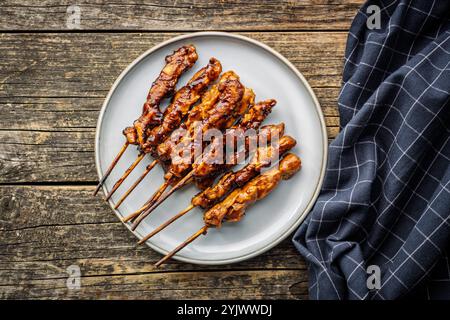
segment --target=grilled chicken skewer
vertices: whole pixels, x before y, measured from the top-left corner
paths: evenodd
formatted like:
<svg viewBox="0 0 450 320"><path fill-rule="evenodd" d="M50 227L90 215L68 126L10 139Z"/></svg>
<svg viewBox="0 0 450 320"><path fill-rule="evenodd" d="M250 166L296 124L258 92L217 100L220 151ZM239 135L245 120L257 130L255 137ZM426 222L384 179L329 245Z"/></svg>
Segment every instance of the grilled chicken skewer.
<svg viewBox="0 0 450 320"><path fill-rule="evenodd" d="M212 88L203 95L201 103L193 107L189 113L185 122L181 125L183 129L190 128L194 125L196 121L205 121L209 116L208 112L212 109L220 96L219 85L229 79L236 76L234 72L230 71L222 75L218 85L213 85ZM125 222L130 221L144 211L151 207L153 204L170 185L176 184L180 179L175 176L169 174L165 176L165 181L142 207L138 210L130 214L122 220ZM246 87L238 110L235 116L229 119L225 126L229 127L232 123L236 121L236 117L246 112L249 107L254 105L255 93L250 89ZM163 146L161 150L164 150L170 153L169 148L173 148L175 144L172 140L174 138L169 136L165 141L158 146L159 147ZM170 156L165 156L161 151L161 158L159 154L154 156L164 165L170 164ZM135 188L134 184L131 188ZM139 181L142 176L138 179Z"/></svg>
<svg viewBox="0 0 450 320"><path fill-rule="evenodd" d="M186 85L176 92L172 99L171 104L167 107L162 116L162 120L161 124L156 126L151 129L147 128L147 138L140 146L141 153L132 165L115 184L110 192L106 197L107 201L147 153L151 153L158 144L180 126L182 120L187 114L193 105L200 99L201 95L206 89L210 83L218 78L222 70L220 62L216 58L211 58L208 65L196 72L194 76L190 79ZM140 180L144 178L157 163L148 165L144 175ZM133 190L126 192L126 196ZM120 203L125 199L123 198Z"/></svg>
<svg viewBox="0 0 450 320"><path fill-rule="evenodd" d="M240 221L244 215L247 208L254 203L264 198L275 189L278 184L283 180L288 180L300 170L301 166L301 161L299 157L294 154L289 153L280 161L278 166L271 169L250 180L244 187L236 189L232 192L221 202L215 205L204 214L204 221L205 225L198 231L156 263L155 266L158 267L169 259L182 249L201 235L206 233L209 228L220 228L223 221L232 222Z"/></svg>
<svg viewBox="0 0 450 320"><path fill-rule="evenodd" d="M100 180L93 194L96 195L101 187L116 165L127 148L131 144L138 144L144 140L144 134L147 127L152 124L159 124L161 117L161 113L159 106L162 99L172 94L181 75L192 66L197 61L198 57L195 47L192 45L184 46L176 50L165 58L166 64L157 78L153 83L143 107L142 115L139 119L135 121L134 126L126 128L123 132L126 138L126 141L107 170L104 175Z"/></svg>
<svg viewBox="0 0 450 320"><path fill-rule="evenodd" d="M182 124L183 128L187 128L195 121L200 121L207 115L207 111L211 109L215 104L220 94L217 86L234 76L234 72L228 71L223 74L220 79L218 84L214 84L211 89L204 93L201 98L201 102L192 108L189 112L186 121ZM146 169L144 172L119 200L114 208L118 208L125 199L145 177L157 163L164 163L161 158L155 150L156 143L153 141L151 150L149 150L155 159ZM243 102L247 106L254 101L254 94L252 90L246 88L244 95ZM150 204L152 200L157 200L156 194L160 195L173 181L168 181L153 195L151 199L144 204L144 206ZM167 137L164 142L159 145L171 143L171 138ZM162 140L162 136L157 140Z"/></svg>
<svg viewBox="0 0 450 320"><path fill-rule="evenodd" d="M202 95L201 102L192 108L189 112L186 120L183 124L184 127L188 127L195 121L201 121L206 117L207 113L215 104L220 94L217 84L213 84L211 88ZM157 159L148 166L144 172L126 192L119 200L115 206L116 210L125 199L145 177L156 164L160 161L159 156L154 154L151 154ZM153 195L146 203L145 202L143 209L146 205L151 206L152 201L156 200L166 189L172 181L166 181ZM247 102L247 104L253 104L254 98L254 92L250 89L246 88L244 94L243 103ZM233 72L226 72L220 77L219 84L234 74ZM130 215L123 221L125 222L137 215ZM167 137L164 143L168 143L171 139Z"/></svg>
<svg viewBox="0 0 450 320"><path fill-rule="evenodd" d="M200 158L196 159L192 166L192 170L187 174L192 176L197 181L202 181L215 176L227 170L238 163L243 155L244 160L250 153L251 136L245 136L244 130L257 129L270 113L276 102L275 100L267 100L251 108L244 116L240 125L232 128L227 133L222 144L227 147L227 143L231 142L232 148L236 149L236 139L243 135L245 139L243 150L238 149L231 153L229 157L223 161L214 161L217 150L220 146L219 141L210 145ZM264 126L265 129L258 142L259 144L266 143L281 137L284 133L284 123L277 126ZM282 128L282 130L269 130L271 127Z"/></svg>
<svg viewBox="0 0 450 320"><path fill-rule="evenodd" d="M255 140L268 143L284 135L284 123L276 125L268 125L261 127ZM238 149L233 155L233 159L225 163L215 164L212 167L216 169L217 175L215 176L210 171L208 176L200 178L200 182L207 180L212 177L213 183L216 176L238 163L238 154L242 152ZM199 201L203 197L212 197L213 194L216 194L216 190L224 188L228 188L230 185L226 187L222 183L227 183L231 184L233 180L225 179L223 176L215 187L211 187L212 183L206 188L201 188L202 192L196 197L195 202ZM246 115L253 114L252 119L258 119L259 123L260 123L265 119L252 112L260 106L265 105L265 109L259 109L260 113L261 114L273 107L274 103L273 101L273 105L269 104L259 104L250 110ZM247 136L245 142L244 153L246 154L245 158L247 158L250 146L249 140L254 137ZM223 195L228 191L222 190ZM187 208L185 213L191 209L192 208ZM249 165L246 170L250 169L250 163ZM227 140L225 136L223 140ZM256 122L254 127L257 127ZM199 206L206 207L201 205Z"/></svg>
<svg viewBox="0 0 450 320"><path fill-rule="evenodd" d="M170 169L165 178L170 181L181 177L173 173L174 164L174 158L177 162L177 157L182 160L178 163L183 166L190 165L187 163L194 161L194 156L198 150L202 151L207 142L203 141L202 137L211 129L222 131L226 129L239 119L244 113L241 101L245 91L243 85L240 83L238 75L234 74L234 79L230 79L219 85L218 89L221 92L216 104L208 111L204 120L200 122L196 121L192 123L185 134L176 145L174 150L171 145L167 150L170 150ZM133 231L137 227L138 223L150 213L143 212L141 216L137 218L135 222L132 226ZM162 144L158 145L158 155L164 160L168 160L161 154L160 149ZM153 207L165 195L163 194L151 207ZM200 139L197 138L201 135Z"/></svg>
<svg viewBox="0 0 450 320"><path fill-rule="evenodd" d="M251 129L257 129L272 110L276 103L276 100L271 99L259 103L251 107L238 124L231 128L231 132L239 130L244 132ZM165 193L160 197L145 211L139 217L132 226L133 231L140 222L162 203L167 198L176 191L191 181L196 170L194 169L179 180L173 188L169 192ZM176 177L180 178L178 174L186 172L189 167L182 163L180 170L178 165L171 168L171 169L175 167ZM173 176L173 171L169 171L168 175ZM229 168L229 166L224 163L223 167ZM220 172L216 171L217 175ZM248 146L246 143L246 149Z"/></svg>
<svg viewBox="0 0 450 320"><path fill-rule="evenodd" d="M269 167L273 162L277 160L278 156L282 156L296 145L295 139L289 136L283 136L280 140L269 146L258 147L255 154L250 162L243 168L235 172L229 172L222 176L220 180L215 185L204 190L192 198L190 205L179 213L158 227L152 232L139 241L139 244L143 243L175 221L196 207L200 207L203 209L208 209L219 202L228 194L236 188L240 188L253 178L259 174L263 168Z"/></svg>
<svg viewBox="0 0 450 320"><path fill-rule="evenodd" d="M147 209L142 213L132 226L133 231L141 221L174 192L193 180L193 177L203 174L202 173L203 166L193 166L185 163L177 164L172 163L171 168L168 174L171 179L174 176L181 178L171 190L160 197ZM231 132L238 130L240 130L244 132L250 129L257 129L270 112L276 103L277 102L272 99L261 102L250 108L241 120L239 124L231 128ZM221 165L211 165L212 168L228 168L227 164ZM205 179L213 174L211 171L209 175L202 175ZM185 174L191 167L192 169L189 173ZM218 169L213 173L218 174ZM199 161L195 161L196 164ZM142 207L141 209L138 211L142 211Z"/></svg>
<svg viewBox="0 0 450 320"><path fill-rule="evenodd" d="M138 145L142 145L146 140L148 129L160 124L163 118L163 115L159 108L159 104L162 98L166 96L168 93L172 94L180 76L187 70L197 61L198 57L195 47L191 45L189 46L184 46L177 50L171 55L166 58L166 65L157 79L152 85L146 102L143 107L143 114L135 121L133 125L136 131L136 135L127 136L127 138L131 138L131 140L137 140Z"/></svg>

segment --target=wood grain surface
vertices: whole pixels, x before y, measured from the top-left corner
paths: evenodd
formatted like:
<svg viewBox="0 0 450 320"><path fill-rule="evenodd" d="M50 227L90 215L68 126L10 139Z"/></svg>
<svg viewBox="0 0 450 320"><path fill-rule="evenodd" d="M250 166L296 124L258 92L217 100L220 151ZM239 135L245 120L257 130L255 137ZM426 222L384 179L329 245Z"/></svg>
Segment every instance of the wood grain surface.
<svg viewBox="0 0 450 320"><path fill-rule="evenodd" d="M144 51L162 41L174 36L174 34L133 33L121 34L94 34L90 33L73 34L0 34L0 53L4 58L1 62L2 78L0 84L0 154L0 183L37 182L94 182L97 178L94 162L94 139L98 113L105 97L114 81L125 67ZM339 88L343 53L346 33L290 33L283 35L276 33L243 33L273 47L287 57L305 76L317 94L323 108L330 138L337 134L339 121L336 106L336 99ZM22 50L9 50L13 46ZM323 52L324 47L328 48L327 52Z"/></svg>
<svg viewBox="0 0 450 320"><path fill-rule="evenodd" d="M30 0L20 1L3 0L0 9L0 30L58 30L67 29L68 12L71 12L69 6L78 4L81 14L80 30L142 30L165 31L224 30L232 31L271 30L344 30L348 28L355 13L361 4L362 0L260 0L256 1L242 0L160 0L144 1L140 0L128 1L88 1L84 0L72 1L48 0L34 1Z"/></svg>
<svg viewBox="0 0 450 320"><path fill-rule="evenodd" d="M308 295L308 277L305 263L288 239L265 254L241 263L223 266L198 266L172 261L164 268L156 269L151 265L161 256L146 247L135 247L136 239L120 222L100 196L91 197L97 181L94 160L94 138L97 119L103 101L114 81L126 66L144 51L161 42L179 34L197 30L225 30L239 33L264 42L287 57L306 77L319 99L325 116L329 138L333 139L339 132L339 116L336 105L340 84L347 30L361 2L332 0L282 1L131 1L105 4L101 1L76 1L81 9L81 30L68 30L66 25L68 1L6 1L0 5L0 291L1 299L55 299L158 299L162 298L209 299L306 299ZM72 265L80 266L82 275L80 289L72 290L67 287L67 268Z"/></svg>

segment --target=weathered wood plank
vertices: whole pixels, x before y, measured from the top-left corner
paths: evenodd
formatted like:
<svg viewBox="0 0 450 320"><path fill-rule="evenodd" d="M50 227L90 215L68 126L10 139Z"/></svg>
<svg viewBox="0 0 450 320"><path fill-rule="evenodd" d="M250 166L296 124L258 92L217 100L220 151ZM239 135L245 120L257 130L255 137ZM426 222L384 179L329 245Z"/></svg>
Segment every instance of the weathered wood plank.
<svg viewBox="0 0 450 320"><path fill-rule="evenodd" d="M10 130L6 131L0 130L0 183L35 182L81 182L92 183L98 180L94 161L95 157L94 148L95 128L72 131L35 131L31 130L21 131ZM339 130L337 126L339 119L335 117L327 117L326 122L332 125L327 127L328 137L332 138L336 136Z"/></svg>
<svg viewBox="0 0 450 320"><path fill-rule="evenodd" d="M87 131L86 130L74 131L35 131L31 130L21 131L7 130L9 131L0 130L0 166L1 182L5 183L29 181L76 181L84 181L95 180L94 147L94 141L95 133L92 128Z"/></svg>
<svg viewBox="0 0 450 320"><path fill-rule="evenodd" d="M72 97L81 98L104 97L114 81L124 68L143 52L157 44L176 35L164 33L118 33L108 34L100 33L62 34L25 34L0 34L0 51L2 58L0 62L0 98L21 97ZM298 32L280 33L243 33L248 36L264 42L286 56L303 74L314 88L335 88L340 86L344 51L347 34L343 32L324 32L304 33Z"/></svg>
<svg viewBox="0 0 450 320"><path fill-rule="evenodd" d="M24 131L28 130L53 131L72 131L89 130L96 127L98 118L98 113L104 99L103 97L95 98L38 97L0 97L0 129L7 130L20 130ZM321 104L322 110L327 122L328 127L338 126L339 122L339 116L336 101L338 94L340 88L316 88L315 92Z"/></svg>
<svg viewBox="0 0 450 320"><path fill-rule="evenodd" d="M136 239L119 221L103 201L90 195L94 187L76 186L0 186L0 232L2 236L0 255L0 298L127 298L209 298L213 299L256 298L305 298L307 294L306 266L289 239L270 251L256 258L237 264L222 266L198 266L172 261L161 269L155 269L151 264L161 256L145 246L135 248ZM67 275L66 268L71 265L79 265L82 273L82 290L68 290L66 286Z"/></svg>
<svg viewBox="0 0 450 320"><path fill-rule="evenodd" d="M77 290L69 290L66 285L67 273L60 278L44 280L29 280L1 286L0 291L0 298L5 299L122 299L147 299L151 300L160 299L237 299L241 300L250 299L307 299L307 283L304 272L296 270L292 271L282 270L276 271L257 270L259 271L233 271L211 272L184 272L156 274L150 273L145 274L113 276L108 275L104 276L98 275L81 278L81 287Z"/></svg>
<svg viewBox="0 0 450 320"><path fill-rule="evenodd" d="M172 34L149 33L105 34L90 33L86 34L0 34L0 114L0 183L23 182L57 182L62 181L91 182L96 180L94 164L94 133L98 114L103 100L115 79L126 65L148 48L174 35ZM339 32L318 32L313 33L291 32L287 33L251 33L245 34L262 41L273 47L293 62L315 89L324 111L330 138L337 136L339 121L336 106L336 99L340 84L340 77L346 34Z"/></svg>
<svg viewBox="0 0 450 320"><path fill-rule="evenodd" d="M39 1L20 1L9 0L1 2L0 11L0 30L66 30L73 28L68 10L68 6L76 4L80 9L80 19L79 28L83 30L157 30L170 31L208 30L344 30L348 28L362 1L358 0L339 1L335 0L268 0L256 1L234 0L230 1L190 0L178 0L128 1L128 3L95 1L57 1L53 0Z"/></svg>

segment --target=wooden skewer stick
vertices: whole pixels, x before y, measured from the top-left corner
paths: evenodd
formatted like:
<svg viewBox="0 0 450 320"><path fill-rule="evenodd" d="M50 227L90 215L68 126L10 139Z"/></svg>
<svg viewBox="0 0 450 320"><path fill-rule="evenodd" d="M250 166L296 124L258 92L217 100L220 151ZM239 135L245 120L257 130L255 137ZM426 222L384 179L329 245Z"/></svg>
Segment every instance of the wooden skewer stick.
<svg viewBox="0 0 450 320"><path fill-rule="evenodd" d="M108 201L114 193L120 186L123 182L134 169L140 162L145 156L144 152L143 154L142 152L136 159L130 167L126 170L122 176L114 185L112 189L106 197L106 199L104 200Z"/></svg>
<svg viewBox="0 0 450 320"><path fill-rule="evenodd" d="M138 210L130 214L126 217L122 219L123 222L127 222L133 219L152 206L153 204L161 195L167 188L170 184L171 183L170 179L167 179L157 190L143 206Z"/></svg>
<svg viewBox="0 0 450 320"><path fill-rule="evenodd" d="M137 186L146 176L156 165L159 162L156 160L155 159L152 163L147 166L145 171L144 172L134 183L125 193L120 199L115 206L114 209L117 209L123 202L128 196Z"/></svg>
<svg viewBox="0 0 450 320"><path fill-rule="evenodd" d="M142 151L146 153L156 153L157 146L170 137L171 133L180 126L183 120L188 117L191 109L201 97L206 90L209 84L217 79L221 73L222 67L219 61L214 58L210 58L208 65L197 71L187 84L177 91L174 95L170 104L160 116L155 126L146 124L147 128L142 132L142 125L146 122L138 122L139 126L137 132L141 132L140 146ZM158 162L154 162L151 168L148 167L146 171L125 195L121 200L117 207L122 203L123 199L127 197L142 180L154 166ZM159 76L163 78L164 72L169 72L170 70L163 69L163 73ZM225 80L221 79L222 83Z"/></svg>
<svg viewBox="0 0 450 320"><path fill-rule="evenodd" d="M154 265L155 267L159 267L160 265L164 263L171 258L178 252L192 242L197 238L202 235L207 233L208 228L209 227L205 225L199 230L185 241L165 256Z"/></svg>
<svg viewBox="0 0 450 320"><path fill-rule="evenodd" d="M98 192L103 184L106 180L112 171L116 164L117 164L121 157L124 153L129 145L129 143L127 140L124 145L122 147L119 152L116 156L103 176L100 180L93 194L94 197Z"/></svg>
<svg viewBox="0 0 450 320"><path fill-rule="evenodd" d="M129 216L133 216L133 218L140 214L144 211L150 208L158 199L165 190L166 190L169 185L175 183L175 176L171 175L167 176L169 177L165 177L165 181L149 199L145 202L141 208L129 215Z"/></svg>
<svg viewBox="0 0 450 320"><path fill-rule="evenodd" d="M192 179L194 175L194 171L193 169L183 177L169 192L161 196L151 207L147 206L147 207L146 211L139 216L135 221L131 227L132 230L135 230L138 224L155 209L172 194L190 181L191 177ZM139 211L141 211L142 207Z"/></svg>
<svg viewBox="0 0 450 320"><path fill-rule="evenodd" d="M167 188L168 187L172 184L172 180L170 179L166 179L163 183L152 196L151 198L150 198L144 203L145 209L141 210L139 210L140 212L139 213L143 212L144 210L149 208L161 195Z"/></svg>
<svg viewBox="0 0 450 320"><path fill-rule="evenodd" d="M142 220L146 217L155 209L166 199L172 194L176 191L182 187L191 179L193 175L193 171L192 171L184 177L171 189L166 193L161 196L151 207L140 215L135 221L131 227L132 230L135 230L136 228Z"/></svg>
<svg viewBox="0 0 450 320"><path fill-rule="evenodd" d="M281 160L279 164L268 171L264 172L247 182L244 187L237 189L230 194L220 203L208 210L204 215L204 219L205 225L198 231L155 264L156 268L169 259L186 246L197 238L202 234L206 233L209 227L220 227L222 222L227 220L236 222L240 220L244 215L247 208L256 202L264 198L274 190L282 180L288 180L301 169L301 159L293 153L289 153ZM244 194L244 198L239 196Z"/></svg>
<svg viewBox="0 0 450 320"><path fill-rule="evenodd" d="M193 209L195 206L191 204L186 208L176 215L162 224L138 242L139 245L144 243L149 239L159 232L164 229L169 225Z"/></svg>
<svg viewBox="0 0 450 320"><path fill-rule="evenodd" d="M268 158L271 153L267 153L267 147L257 148L261 152L256 151L254 158L244 167L242 169L235 172L231 172L234 182L241 172L247 172L244 180L241 177L240 184L244 184L257 175L261 173L261 170L271 164L270 158ZM159 226L149 234L137 243L141 244L152 237L182 216L193 209L196 205L193 205L191 199L191 204L186 208ZM283 136L279 142L279 144L276 148L281 156L295 146L296 140L289 136ZM229 181L229 177L226 173L213 188L220 187L223 178ZM220 188L223 190L227 190L225 195L233 191L237 186L231 186L227 188ZM255 159L259 159L259 165L253 162ZM204 190L193 198L194 199L207 190ZM219 197L216 201L220 201ZM211 206L215 204L212 202ZM207 207L202 209L208 209ZM248 169L251 168L251 171Z"/></svg>

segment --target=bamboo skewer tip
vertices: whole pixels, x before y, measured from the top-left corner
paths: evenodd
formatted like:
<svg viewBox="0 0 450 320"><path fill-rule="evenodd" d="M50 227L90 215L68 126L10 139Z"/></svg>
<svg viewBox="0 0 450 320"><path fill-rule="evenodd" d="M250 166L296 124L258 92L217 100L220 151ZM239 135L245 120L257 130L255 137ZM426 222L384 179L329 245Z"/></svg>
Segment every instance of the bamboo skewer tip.
<svg viewBox="0 0 450 320"><path fill-rule="evenodd" d="M155 267L158 267L174 256L175 254L181 250L200 236L207 233L207 231L209 227L205 225L195 233L182 243L173 250L164 256L164 257L154 264Z"/></svg>
<svg viewBox="0 0 450 320"><path fill-rule="evenodd" d="M164 229L172 223L193 209L195 206L191 204L186 208L181 211L176 215L171 218L159 226L146 236L139 240L138 245L140 245L144 243L158 233Z"/></svg>
<svg viewBox="0 0 450 320"><path fill-rule="evenodd" d="M167 188L170 184L170 180L166 180L149 199L141 208L125 217L121 220L124 222L127 222L131 220L132 220L138 216L143 212L152 206L155 201L157 201L160 196Z"/></svg>
<svg viewBox="0 0 450 320"><path fill-rule="evenodd" d="M129 145L128 139L121 148L116 156L101 179L100 180L96 188L93 193L93 196L95 196L98 192L118 162L126 150Z"/></svg>
<svg viewBox="0 0 450 320"><path fill-rule="evenodd" d="M193 173L191 170L185 177L184 177L171 189L166 193L161 196L153 205L145 211L136 219L131 227L131 230L135 230L139 223L158 207L165 200L176 191L185 185L186 181L187 181L192 177Z"/></svg>
<svg viewBox="0 0 450 320"><path fill-rule="evenodd" d="M147 166L145 171L144 172L133 184L124 194L119 200L115 206L114 209L118 209L118 208L131 193L142 181L147 175L156 165L159 162L156 160L155 159L152 163Z"/></svg>
<svg viewBox="0 0 450 320"><path fill-rule="evenodd" d="M145 156L144 152L143 154L142 152L136 159L128 168L121 177L117 180L112 189L108 194L105 199L105 201L108 201L129 175L135 168Z"/></svg>

